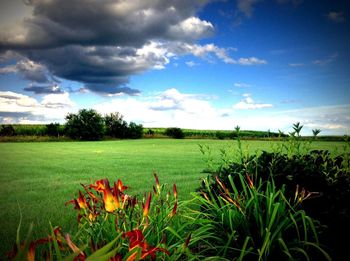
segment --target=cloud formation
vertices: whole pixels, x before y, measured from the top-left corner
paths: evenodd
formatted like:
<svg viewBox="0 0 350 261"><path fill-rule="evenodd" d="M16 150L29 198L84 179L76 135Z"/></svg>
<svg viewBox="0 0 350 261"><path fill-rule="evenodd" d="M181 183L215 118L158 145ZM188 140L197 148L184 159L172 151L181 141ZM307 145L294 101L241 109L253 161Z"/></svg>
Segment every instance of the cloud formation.
<svg viewBox="0 0 350 261"><path fill-rule="evenodd" d="M215 31L213 24L196 16L196 12L211 0L172 0L166 1L150 0L134 1L122 0L118 1L112 0L101 1L97 0L82 1L78 0L28 0L24 2L33 9L32 15L25 18L22 22L12 26L10 30L0 30L0 57L5 57L11 55L21 57L16 65L6 66L1 69L0 73L17 73L36 86L48 82L52 87L56 77L81 83L83 88L96 92L106 94L114 94L123 93L135 96L141 92L129 86L129 79L131 75L139 74L152 69L164 69L173 57L184 55L191 55L211 61L217 59L227 64L250 65L263 64L267 61L254 57L234 59L230 57L229 52L235 48L221 48L213 44L200 45L195 42L201 39L213 35ZM37 93L52 92L49 88L40 88L27 87L26 90Z"/></svg>
<svg viewBox="0 0 350 261"><path fill-rule="evenodd" d="M29 0L25 2L34 10L32 16L25 18L19 25L11 27L12 30L0 31L0 53L4 54L10 50L21 55L25 60L18 62L15 66L2 68L1 73L18 73L28 80L37 83L46 83L50 81L47 72L64 79L80 82L87 88L95 92L106 93L125 93L133 95L138 94L138 90L133 89L128 86L129 76L143 72L150 69L162 69L169 61L168 50L164 50L164 43L178 42L182 44L191 44L199 39L212 35L215 29L210 22L196 18L195 13L208 2L204 0L186 1L163 1L149 0L137 1L91 0L83 2L79 0Z"/></svg>
<svg viewBox="0 0 350 261"><path fill-rule="evenodd" d="M237 103L238 104L233 105L233 109L242 110L251 110L268 108L272 108L274 106L271 104L257 103L251 98L251 94L250 94L246 93L248 94L243 94L244 98L244 99Z"/></svg>
<svg viewBox="0 0 350 261"><path fill-rule="evenodd" d="M62 122L67 113L75 110L75 104L71 100L68 93L66 92L58 94L49 94L44 96L41 101L26 95L21 94L9 91L3 92L0 91L0 123L46 123L55 121Z"/></svg>

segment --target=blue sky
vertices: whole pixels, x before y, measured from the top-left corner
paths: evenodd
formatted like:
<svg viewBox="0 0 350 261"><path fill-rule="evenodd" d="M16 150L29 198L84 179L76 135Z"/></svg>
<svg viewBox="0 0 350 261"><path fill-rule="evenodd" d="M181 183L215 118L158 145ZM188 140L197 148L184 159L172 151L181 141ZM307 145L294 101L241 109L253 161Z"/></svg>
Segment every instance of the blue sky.
<svg viewBox="0 0 350 261"><path fill-rule="evenodd" d="M164 1L148 0L143 1L53 0L20 1L2 0L0 11L0 123L34 123L63 122L66 114L84 108L93 108L104 114L118 111L122 113L127 121L134 121L148 127L168 127L173 126L198 129L233 129L237 124L243 129L282 131L289 132L293 123L300 121L304 126L304 134L310 134L312 129L322 129L321 134L341 135L350 133L350 79L349 68L350 54L348 50L350 45L349 22L350 5L345 1L277 0L197 1L173 0Z"/></svg>

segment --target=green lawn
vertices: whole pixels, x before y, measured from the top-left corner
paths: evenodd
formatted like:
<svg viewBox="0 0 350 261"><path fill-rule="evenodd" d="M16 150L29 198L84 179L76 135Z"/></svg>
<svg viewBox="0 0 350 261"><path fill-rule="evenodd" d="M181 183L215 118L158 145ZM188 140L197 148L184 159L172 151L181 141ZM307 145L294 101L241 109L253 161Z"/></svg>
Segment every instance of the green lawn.
<svg viewBox="0 0 350 261"><path fill-rule="evenodd" d="M0 143L0 220L1 224L0 231L1 244L0 249L0 258L14 241L21 211L23 217L22 224L22 230L24 234L32 221L35 225L36 237L46 235L50 220L53 225L61 225L65 232L74 227L76 217L75 212L71 210L72 206L65 207L64 203L76 196L81 183L89 183L102 178L108 178L112 181L119 179L131 187L129 192L136 194L150 189L153 182L153 171L157 172L162 183L177 184L180 198L185 199L190 197L189 193L198 187L199 181L205 174L201 173L205 166L204 159L199 150L198 144L208 144L212 149L214 158L218 160L221 149L236 145L235 141L201 140L142 139L142 140L109 141L95 142L48 142L26 143ZM252 153L262 149L271 150L271 141L244 141L242 146ZM341 152L344 143L339 142L314 142L313 148L330 150L334 153Z"/></svg>

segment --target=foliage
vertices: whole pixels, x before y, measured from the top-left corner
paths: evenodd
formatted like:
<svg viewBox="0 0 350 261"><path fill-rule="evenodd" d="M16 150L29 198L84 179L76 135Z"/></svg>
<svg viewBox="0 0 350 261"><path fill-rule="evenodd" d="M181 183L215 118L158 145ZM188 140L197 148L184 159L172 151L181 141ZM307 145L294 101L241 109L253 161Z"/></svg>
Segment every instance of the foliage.
<svg viewBox="0 0 350 261"><path fill-rule="evenodd" d="M171 255L175 260L186 254L189 241L186 246L186 237L181 238L185 232L179 225L179 220L177 216L179 202L176 185L174 183L172 196L165 186L160 184L158 176L154 174L156 182L152 192L146 193L143 198L138 198L126 193L127 187L119 180L111 185L107 179L98 180L93 184L83 185L83 191L78 191L78 197L68 202L73 204L78 213L79 232L73 236L63 234L59 227L52 229L52 234L47 237L31 241L27 238L21 245L19 238L14 248L9 254L9 258L16 260L25 257L29 260L47 256L51 257L56 256L58 260L103 260L141 260L148 259L153 260L158 259L162 260Z"/></svg>
<svg viewBox="0 0 350 261"><path fill-rule="evenodd" d="M130 123L127 130L127 137L133 139L135 139L142 138L143 130L143 126L141 124L137 124L133 122L130 122Z"/></svg>
<svg viewBox="0 0 350 261"><path fill-rule="evenodd" d="M11 125L2 125L0 131L0 136L15 136L16 134L16 132L13 126Z"/></svg>
<svg viewBox="0 0 350 261"><path fill-rule="evenodd" d="M238 160L232 160L222 159L222 164L216 169L207 167L207 171L211 173L211 180L218 176L224 186L230 188L230 183L240 184L241 175L249 175L254 183L261 184L262 189L267 189L268 184L272 182L277 189L283 189L287 199L296 199L300 196L303 200L300 200L298 207L306 211L308 215L317 220L327 227L323 232L321 238L321 242L327 245L330 249L332 256L336 258L343 256L350 257L346 249L345 242L341 239L347 236L350 232L350 226L348 221L350 216L350 208L348 203L350 200L350 169L349 152L345 150L343 154L333 158L328 151L320 150L316 150L310 151L311 145L310 141L304 141L300 139L300 132L303 126L298 123L293 125L294 130L286 142L279 145L271 152L262 151L261 153L250 156L244 155L240 140L238 137ZM209 188L203 183L200 190L207 193L208 189L216 194L220 194L221 188L217 183L212 183ZM237 191L242 191L245 189L238 184ZM314 129L314 137L321 131ZM202 151L205 155L209 155L208 150ZM207 166L213 166L212 162L208 161Z"/></svg>
<svg viewBox="0 0 350 261"><path fill-rule="evenodd" d="M53 136L58 137L63 134L61 130L60 125L59 123L51 123L46 125L46 132L48 136Z"/></svg>
<svg viewBox="0 0 350 261"><path fill-rule="evenodd" d="M185 137L183 130L180 128L167 128L165 131L165 135L166 135L173 138L177 139L181 139Z"/></svg>
<svg viewBox="0 0 350 261"><path fill-rule="evenodd" d="M103 138L104 132L104 119L99 113L92 109L82 109L76 114L71 113L66 116L67 121L65 127L65 133L73 139L84 140L99 140Z"/></svg>
<svg viewBox="0 0 350 261"><path fill-rule="evenodd" d="M106 127L106 134L112 137L119 138L126 138L127 136L128 130L128 126L127 122L123 120L123 116L119 113L117 112L115 113L111 113L107 115L104 116Z"/></svg>
<svg viewBox="0 0 350 261"><path fill-rule="evenodd" d="M249 175L239 173L235 176L236 182L229 174L229 184L225 185L217 176L214 181L208 178L203 180L204 189L195 194L200 206L197 219L212 223L212 228L208 231L211 244L203 243L197 247L205 248L205 255L210 256L214 255L221 259L230 260L308 260L312 257L330 260L329 255L318 245L318 236L314 221L301 210L297 208L299 202L303 200L303 195L299 194L296 200L287 200L284 194L284 188L278 190L271 181L254 183Z"/></svg>

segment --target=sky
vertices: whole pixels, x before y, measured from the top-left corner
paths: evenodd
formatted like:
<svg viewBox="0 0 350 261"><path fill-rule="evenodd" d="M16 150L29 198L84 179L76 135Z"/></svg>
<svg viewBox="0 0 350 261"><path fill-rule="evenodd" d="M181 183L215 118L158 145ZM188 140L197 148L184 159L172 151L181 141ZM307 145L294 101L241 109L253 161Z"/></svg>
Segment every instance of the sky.
<svg viewBox="0 0 350 261"><path fill-rule="evenodd" d="M31 124L57 122L64 123L67 113L77 113L81 108L94 109L103 115L115 112L123 114L126 121L132 121L147 127L174 127L198 129L233 130L237 125L246 130L265 130L291 132L293 123L299 122L304 126L302 134L310 135L312 129L321 129L323 135L350 135L350 2L345 0L212 0L0 0L0 124Z"/></svg>

